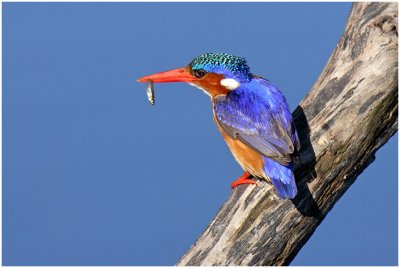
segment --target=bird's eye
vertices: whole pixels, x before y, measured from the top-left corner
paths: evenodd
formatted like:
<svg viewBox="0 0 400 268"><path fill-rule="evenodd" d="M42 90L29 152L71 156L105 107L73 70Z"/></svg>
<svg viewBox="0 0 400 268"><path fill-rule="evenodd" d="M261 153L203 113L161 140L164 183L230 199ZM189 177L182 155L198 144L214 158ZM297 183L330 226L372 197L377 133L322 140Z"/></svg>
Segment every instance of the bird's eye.
<svg viewBox="0 0 400 268"><path fill-rule="evenodd" d="M201 69L197 69L199 70L194 70L193 73L196 78L200 78L204 77L207 73L207 72Z"/></svg>

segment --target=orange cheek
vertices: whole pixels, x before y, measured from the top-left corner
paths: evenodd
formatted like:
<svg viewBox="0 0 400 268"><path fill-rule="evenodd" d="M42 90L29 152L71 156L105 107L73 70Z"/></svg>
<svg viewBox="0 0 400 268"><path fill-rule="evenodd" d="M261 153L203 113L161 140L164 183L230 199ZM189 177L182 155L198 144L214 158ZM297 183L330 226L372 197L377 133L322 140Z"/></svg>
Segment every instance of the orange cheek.
<svg viewBox="0 0 400 268"><path fill-rule="evenodd" d="M192 82L197 86L200 87L209 93L211 97L215 97L215 96L223 94L227 94L229 91L228 89L220 84L220 81L224 78L223 75L222 75L210 73L203 79Z"/></svg>

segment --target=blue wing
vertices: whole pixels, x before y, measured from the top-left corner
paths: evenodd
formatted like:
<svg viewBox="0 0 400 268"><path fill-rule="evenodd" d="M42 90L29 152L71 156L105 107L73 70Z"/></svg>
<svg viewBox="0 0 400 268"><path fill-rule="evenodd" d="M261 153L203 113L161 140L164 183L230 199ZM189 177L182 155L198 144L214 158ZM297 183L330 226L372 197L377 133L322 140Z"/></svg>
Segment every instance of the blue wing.
<svg viewBox="0 0 400 268"><path fill-rule="evenodd" d="M270 82L261 78L254 78L251 83L243 85L225 96L219 96L214 99L214 111L217 122L230 136L241 141L264 156L270 158L283 165L287 166L291 161L291 155L299 146L298 138L286 100L279 90Z"/></svg>

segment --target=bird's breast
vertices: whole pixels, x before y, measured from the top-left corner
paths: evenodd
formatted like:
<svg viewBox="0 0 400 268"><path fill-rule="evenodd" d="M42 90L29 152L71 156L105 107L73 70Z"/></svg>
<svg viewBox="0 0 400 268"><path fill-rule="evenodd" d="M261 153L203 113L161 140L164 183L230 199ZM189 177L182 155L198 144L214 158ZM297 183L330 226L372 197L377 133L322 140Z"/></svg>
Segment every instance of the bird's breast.
<svg viewBox="0 0 400 268"><path fill-rule="evenodd" d="M239 140L232 137L225 132L216 119L215 114L214 115L214 120L218 128L221 133L223 138L227 144L232 153L236 160L244 170L248 172L254 176L261 178L267 178L263 170L264 165L264 161L261 155L245 144Z"/></svg>

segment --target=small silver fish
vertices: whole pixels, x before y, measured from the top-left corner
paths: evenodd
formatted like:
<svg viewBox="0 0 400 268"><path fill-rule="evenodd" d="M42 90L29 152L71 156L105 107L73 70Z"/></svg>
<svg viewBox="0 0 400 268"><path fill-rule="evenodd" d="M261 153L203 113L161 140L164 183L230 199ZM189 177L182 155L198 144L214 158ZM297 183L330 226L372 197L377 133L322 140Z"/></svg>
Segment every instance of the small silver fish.
<svg viewBox="0 0 400 268"><path fill-rule="evenodd" d="M150 102L153 106L155 102L154 91L154 86L152 80L148 80L146 88L146 91L149 102Z"/></svg>

